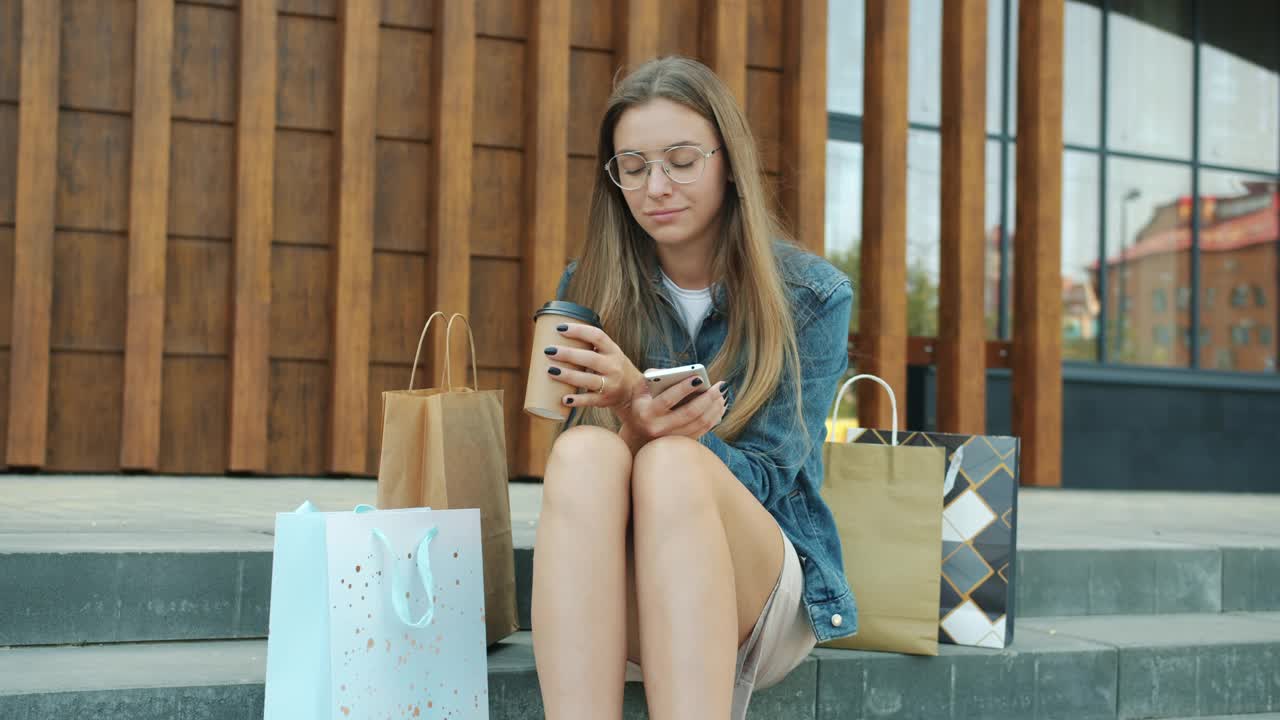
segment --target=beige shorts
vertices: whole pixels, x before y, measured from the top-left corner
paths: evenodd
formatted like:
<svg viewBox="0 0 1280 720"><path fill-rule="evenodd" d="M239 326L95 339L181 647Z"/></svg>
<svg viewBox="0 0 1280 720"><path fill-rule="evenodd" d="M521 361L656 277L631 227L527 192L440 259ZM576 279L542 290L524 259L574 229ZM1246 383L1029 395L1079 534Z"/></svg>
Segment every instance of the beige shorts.
<svg viewBox="0 0 1280 720"><path fill-rule="evenodd" d="M753 690L775 686L806 658L815 646L816 641L803 600L804 578L798 555L793 544L783 533L784 561L778 581L763 608L748 639L738 649L731 719L744 720ZM628 660L626 678L628 682L644 680L640 666Z"/></svg>

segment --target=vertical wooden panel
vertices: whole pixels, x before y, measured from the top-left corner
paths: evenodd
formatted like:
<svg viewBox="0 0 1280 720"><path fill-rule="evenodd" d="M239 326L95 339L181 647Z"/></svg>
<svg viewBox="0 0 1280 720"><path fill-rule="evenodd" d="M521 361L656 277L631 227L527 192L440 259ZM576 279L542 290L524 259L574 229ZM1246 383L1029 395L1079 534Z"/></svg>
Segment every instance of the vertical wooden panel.
<svg viewBox="0 0 1280 720"><path fill-rule="evenodd" d="M1061 207L1062 118L1064 9L1061 0L1023 0L1020 7L1018 35L1017 196L1015 237L1020 240L1014 267L1013 430L1022 440L1022 483L1037 486L1061 485L1062 382L1060 237Z"/></svg>
<svg viewBox="0 0 1280 720"><path fill-rule="evenodd" d="M178 3L174 11L173 115L178 118L235 122L237 97L236 70L237 24L244 11L252 7L248 2L239 14L233 10Z"/></svg>
<svg viewBox="0 0 1280 720"><path fill-rule="evenodd" d="M703 5L708 0L649 0L650 4L658 5L659 25L654 55L659 56L677 55L694 58L698 58L701 50L701 24L703 17Z"/></svg>
<svg viewBox="0 0 1280 720"><path fill-rule="evenodd" d="M277 129L274 164L273 219L275 242L299 245L328 246L330 242L332 216L328 213L316 211L316 198L329 198L334 162L334 149L330 134Z"/></svg>
<svg viewBox="0 0 1280 720"><path fill-rule="evenodd" d="M473 203L471 216L472 230L472 253L489 257L506 257L516 259L521 256L523 240L530 219L524 212L526 185L524 181L525 156L522 152L503 149L476 147L473 159L472 192L477 201Z"/></svg>
<svg viewBox="0 0 1280 720"><path fill-rule="evenodd" d="M23 0L0 0L0 100L14 102L19 99L19 76L21 61L20 57L22 22L21 12Z"/></svg>
<svg viewBox="0 0 1280 720"><path fill-rule="evenodd" d="M473 141L478 144L510 148L520 148L524 134L523 85L525 79L521 71L526 65L525 46L522 42L481 37L476 42L474 75L476 82L471 90L475 96L473 108L474 120Z"/></svg>
<svg viewBox="0 0 1280 720"><path fill-rule="evenodd" d="M18 106L0 103L0 224L12 225L14 221L15 196L16 192L18 116Z"/></svg>
<svg viewBox="0 0 1280 720"><path fill-rule="evenodd" d="M170 234L190 238L214 238L228 240L233 237L235 225L236 128L229 125L217 125L204 122L174 121L170 141L171 146L168 230Z"/></svg>
<svg viewBox="0 0 1280 720"><path fill-rule="evenodd" d="M268 473L279 475L319 475L326 471L326 437L330 407L330 379L328 369L323 363L274 359L270 362L271 374L268 384L270 394L268 424Z"/></svg>
<svg viewBox="0 0 1280 720"><path fill-rule="evenodd" d="M428 175L430 148L425 142L379 139L377 143L377 163L375 205L375 248L379 250L396 250L408 253L425 254L429 224L429 209L424 201L429 195Z"/></svg>
<svg viewBox="0 0 1280 720"><path fill-rule="evenodd" d="M658 53L661 18L659 3L654 0L616 0L614 37L615 41L615 66L622 66L624 76L646 61L655 57Z"/></svg>
<svg viewBox="0 0 1280 720"><path fill-rule="evenodd" d="M129 260L122 433L119 465L124 468L154 470L159 462L163 361L166 243L169 177L171 112L171 57L173 45L173 0L137 0L135 38L132 158L130 180Z"/></svg>
<svg viewBox="0 0 1280 720"><path fill-rule="evenodd" d="M702 55L706 62L726 84L741 104L745 103L746 87L748 12L746 0L704 0L703 11Z"/></svg>
<svg viewBox="0 0 1280 720"><path fill-rule="evenodd" d="M222 474L228 469L228 404L234 402L235 394L228 389L228 360L224 357L167 357L164 361L164 384L173 390L163 395L159 471L166 473L205 474Z"/></svg>
<svg viewBox="0 0 1280 720"><path fill-rule="evenodd" d="M277 101L277 121L280 126L299 129L331 130L335 127L336 89L339 44L333 20L288 15L280 18L277 25L278 60Z"/></svg>
<svg viewBox="0 0 1280 720"><path fill-rule="evenodd" d="M128 113L134 93L135 72L134 68L136 13L145 0L64 0L50 3L61 10L61 36L64 40L59 49L59 101L61 106L80 109Z"/></svg>
<svg viewBox="0 0 1280 720"><path fill-rule="evenodd" d="M277 16L271 0L244 0L240 17L240 71L236 135L236 200L230 372L230 405L227 461L230 470L262 472L267 469L267 437L271 284L271 246L274 229L274 161L277 67L276 29Z"/></svg>
<svg viewBox="0 0 1280 720"><path fill-rule="evenodd" d="M532 314L544 302L553 299L566 256L567 208L568 138L565 129L569 121L570 0L536 0L532 18L527 80L525 143L528 172L525 183L526 227L521 268L521 300L518 304L520 339L520 373L527 373L532 346ZM554 437L555 425L517 410L519 427L514 475L541 476ZM522 406L522 398L507 399L508 406Z"/></svg>
<svg viewBox="0 0 1280 720"><path fill-rule="evenodd" d="M24 0L20 68L20 91L14 267L14 291L6 459L9 465L44 466L47 446L50 362L49 343L52 290L53 239L57 160L59 47L59 5L45 0Z"/></svg>
<svg viewBox="0 0 1280 720"><path fill-rule="evenodd" d="M434 26L432 69L433 126L435 133L431 150L431 225L428 246L431 257L429 285L431 289L428 307L423 309L423 315L435 310L468 313L470 292L470 233L473 124L475 89L476 46L474 6L470 3L437 2ZM432 362L429 366L430 377L439 375L435 361L444 357L444 333L434 333ZM466 343L454 343L451 361L458 368L466 361Z"/></svg>
<svg viewBox="0 0 1280 720"><path fill-rule="evenodd" d="M0 348L8 348L11 344L11 330L13 299L13 289L14 237L13 228L0 226ZM7 412L0 412L0 418L6 417ZM0 464L3 464L3 455L0 455ZM0 380L4 382L7 372ZM0 403L0 408L8 407Z"/></svg>
<svg viewBox="0 0 1280 720"><path fill-rule="evenodd" d="M937 347L938 385L938 427L939 431L975 434L985 433L986 382L984 309L985 229L984 224L987 0L944 3L942 62L941 232L940 325Z"/></svg>
<svg viewBox="0 0 1280 720"><path fill-rule="evenodd" d="M227 356L232 322L231 300L233 249L232 243L195 239L171 238L168 244L166 263L165 338L165 353L180 355Z"/></svg>
<svg viewBox="0 0 1280 720"><path fill-rule="evenodd" d="M856 369L880 376L896 390L898 407L906 408L906 305L902 298L906 282L906 206L907 90L909 3L905 0L866 0L866 27L863 144L864 149L860 311L860 335L865 345L855 349L866 361ZM872 382L857 385L859 420L864 427L889 428L893 416L883 390Z"/></svg>
<svg viewBox="0 0 1280 720"><path fill-rule="evenodd" d="M116 353L53 352L49 368L49 432L47 469L55 471L98 472L113 472L119 469L121 441L123 375L123 355ZM17 378L12 378L10 388L17 390ZM10 419L11 430L15 418Z"/></svg>
<svg viewBox="0 0 1280 720"><path fill-rule="evenodd" d="M575 47L611 50L613 42L615 3L598 0L571 0L571 44Z"/></svg>
<svg viewBox="0 0 1280 720"><path fill-rule="evenodd" d="M50 333L50 346L52 351L69 350L120 353L126 349L126 322L128 305L129 245L126 237L114 234L56 231L54 240L53 287Z"/></svg>
<svg viewBox="0 0 1280 720"><path fill-rule="evenodd" d="M8 407L9 397L9 364L10 352L7 348L0 350L0 407ZM0 468L7 466L7 455L6 450L8 438L8 412L0 412Z"/></svg>
<svg viewBox="0 0 1280 720"><path fill-rule="evenodd" d="M340 63L338 165L335 202L336 216L333 259L333 341L331 355L332 382L327 469L334 473L361 474L366 466L367 429L374 215L374 182L378 53L378 12L372 3L361 0L348 0L343 4L340 20Z"/></svg>
<svg viewBox="0 0 1280 720"><path fill-rule="evenodd" d="M129 224L129 182L132 136L130 117L122 115L64 110L59 113L57 131L56 223L59 228L127 232Z"/></svg>
<svg viewBox="0 0 1280 720"><path fill-rule="evenodd" d="M782 201L800 245L819 255L824 254L825 170L827 126L826 103L827 24L825 0L793 0L787 4L784 18L783 147L790 166L781 169L787 176ZM895 80L905 87L905 72Z"/></svg>

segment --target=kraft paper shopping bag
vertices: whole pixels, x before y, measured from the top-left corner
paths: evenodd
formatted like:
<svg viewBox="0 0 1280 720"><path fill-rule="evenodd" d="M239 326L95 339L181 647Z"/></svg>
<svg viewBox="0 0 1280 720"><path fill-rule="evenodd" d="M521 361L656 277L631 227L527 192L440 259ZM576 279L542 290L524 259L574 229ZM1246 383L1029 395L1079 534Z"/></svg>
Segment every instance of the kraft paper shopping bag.
<svg viewBox="0 0 1280 720"><path fill-rule="evenodd" d="M889 390L894 416L894 442L888 447L828 441L823 447L825 472L822 496L832 510L840 537L846 575L858 603L857 635L825 643L825 647L896 652L921 655L937 655L940 564L938 549L942 518L944 455L942 448L900 446L896 443L897 411L892 389L878 377L861 375L848 380L836 398L842 397L849 384L862 379L872 379Z"/></svg>
<svg viewBox="0 0 1280 720"><path fill-rule="evenodd" d="M470 340L475 387L454 387L446 338L444 379L439 388L412 389L423 342L433 320L445 315L437 311L424 324L407 390L383 392L383 435L378 480L378 504L383 508L431 507L440 509L477 508L480 512L484 559L484 584L488 620L487 643L493 644L514 632L518 627L502 390L479 390L475 362L475 344L467 318L455 313L449 320L445 337L451 335L455 320L465 326Z"/></svg>

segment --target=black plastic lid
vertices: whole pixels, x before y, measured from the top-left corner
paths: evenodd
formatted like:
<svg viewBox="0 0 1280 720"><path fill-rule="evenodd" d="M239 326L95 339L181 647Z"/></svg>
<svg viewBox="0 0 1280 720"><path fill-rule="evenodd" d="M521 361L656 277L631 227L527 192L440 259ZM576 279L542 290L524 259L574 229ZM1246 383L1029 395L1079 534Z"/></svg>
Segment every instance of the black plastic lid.
<svg viewBox="0 0 1280 720"><path fill-rule="evenodd" d="M589 308L569 301L552 300L546 303L534 314L535 321L538 317L547 314L559 315L572 318L595 327L601 327L600 319L597 313Z"/></svg>

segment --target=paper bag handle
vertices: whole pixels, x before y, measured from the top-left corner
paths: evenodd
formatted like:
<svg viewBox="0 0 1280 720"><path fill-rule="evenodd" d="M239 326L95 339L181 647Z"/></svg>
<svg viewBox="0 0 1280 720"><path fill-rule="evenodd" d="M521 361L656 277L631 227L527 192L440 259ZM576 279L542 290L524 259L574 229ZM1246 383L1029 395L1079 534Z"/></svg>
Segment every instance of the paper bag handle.
<svg viewBox="0 0 1280 720"><path fill-rule="evenodd" d="M462 313L454 313L450 318L446 328L445 353L446 386L451 392L453 388L451 373L451 356L449 350L449 346L454 320L461 319L466 326L470 345L474 386L474 390L478 391L478 372L474 336L468 319ZM465 387L465 366L464 368L464 389Z"/></svg>
<svg viewBox="0 0 1280 720"><path fill-rule="evenodd" d="M898 424L898 417L895 393L889 384L877 376L869 374L860 374L850 378L843 384L838 392L831 419L833 431L835 427L841 402L849 387L859 380L868 379L880 384L888 393L891 405L892 417L892 425L891 446L897 446Z"/></svg>
<svg viewBox="0 0 1280 720"><path fill-rule="evenodd" d="M420 335L415 355L409 383L408 389L412 390L414 386L414 381L424 340L433 320L437 317L445 317L445 313L440 311L435 311L427 320Z"/></svg>
<svg viewBox="0 0 1280 720"><path fill-rule="evenodd" d="M438 526L432 526L426 532L415 548L416 557L414 559L418 577L422 584L426 594L427 608L421 618L413 619L408 606L408 594L402 574L391 567L391 599L394 610L402 623L411 628L418 629L431 625L436 607L433 587L434 581L430 564L429 551L430 542L438 535ZM371 531L373 537L380 545L384 558L391 559L395 557L389 542L384 533L376 528Z"/></svg>

